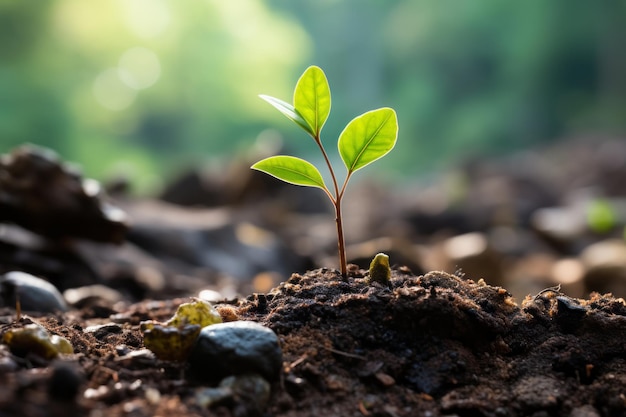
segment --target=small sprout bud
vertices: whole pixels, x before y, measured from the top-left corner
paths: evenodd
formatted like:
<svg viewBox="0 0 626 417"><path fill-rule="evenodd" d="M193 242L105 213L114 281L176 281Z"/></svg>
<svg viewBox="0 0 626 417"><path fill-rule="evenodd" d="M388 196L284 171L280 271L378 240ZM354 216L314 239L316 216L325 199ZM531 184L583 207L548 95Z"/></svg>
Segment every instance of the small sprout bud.
<svg viewBox="0 0 626 417"><path fill-rule="evenodd" d="M390 283L391 275L391 271L389 263L389 256L383 253L378 253L374 258L370 264L369 273L368 284L375 282L377 282L383 285L388 286Z"/></svg>

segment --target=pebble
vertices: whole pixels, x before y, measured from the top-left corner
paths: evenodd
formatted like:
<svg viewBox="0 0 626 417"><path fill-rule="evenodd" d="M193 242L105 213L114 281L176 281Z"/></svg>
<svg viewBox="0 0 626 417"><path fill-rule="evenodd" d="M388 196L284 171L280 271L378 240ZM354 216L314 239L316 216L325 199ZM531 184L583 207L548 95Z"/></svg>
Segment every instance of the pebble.
<svg viewBox="0 0 626 417"><path fill-rule="evenodd" d="M178 327L150 323L151 328L144 330L144 345L154 353L158 359L166 361L184 361L193 347L201 328L198 324L189 324Z"/></svg>
<svg viewBox="0 0 626 417"><path fill-rule="evenodd" d="M20 328L9 329L2 335L2 342L8 345L12 353L24 357L30 354L33 354L45 359L51 359L55 358L60 354L71 354L74 352L71 343L63 337L56 335L50 335L45 328L35 323L31 323Z"/></svg>
<svg viewBox="0 0 626 417"><path fill-rule="evenodd" d="M153 352L148 349L142 349L131 351L124 355L116 357L114 360L119 363L122 367L126 368L130 368L134 366L154 366L155 362L155 356Z"/></svg>
<svg viewBox="0 0 626 417"><path fill-rule="evenodd" d="M2 182L0 189L0 204L3 214L3 221L15 223L38 234L50 237L54 239L65 237L78 237L103 242L122 243L129 226L126 214L105 200L99 183L94 180L82 177L81 173L72 164L64 163L54 151L32 145L23 145L0 157L0 175Z"/></svg>
<svg viewBox="0 0 626 417"><path fill-rule="evenodd" d="M585 406L578 407L572 410L570 417L600 417L600 413L591 405L583 405Z"/></svg>
<svg viewBox="0 0 626 417"><path fill-rule="evenodd" d="M241 416L258 416L266 407L270 399L271 389L270 385L265 379L258 375L254 374L245 374L247 375L232 376L228 377L221 381L218 387L214 388L206 388L197 390L195 395L197 403L203 408L209 408L213 406L229 402L232 404L233 414Z"/></svg>
<svg viewBox="0 0 626 417"><path fill-rule="evenodd" d="M199 292L198 297L199 299L212 303L216 303L221 301L225 299L224 295L220 292L215 290L209 289L204 289Z"/></svg>
<svg viewBox="0 0 626 417"><path fill-rule="evenodd" d="M581 324L583 319L587 313L587 309L575 300L565 296L557 296L556 298L558 307L555 319L563 331L568 332L574 332Z"/></svg>
<svg viewBox="0 0 626 417"><path fill-rule="evenodd" d="M516 386L512 392L522 406L532 409L546 409L555 407L562 399L563 394L558 385L560 383L553 378L540 376L533 376L522 379Z"/></svg>
<svg viewBox="0 0 626 417"><path fill-rule="evenodd" d="M140 327L144 336L144 346L151 350L160 360L171 361L184 361L188 356L195 343L199 333L203 327L222 322L221 316L210 303L196 298L193 302L181 304L172 318L164 323L156 322L151 320L142 322Z"/></svg>
<svg viewBox="0 0 626 417"><path fill-rule="evenodd" d="M83 331L86 333L90 333L94 335L95 338L101 340L105 339L108 335L113 334L119 334L123 333L123 329L120 325L113 323L106 323L104 324L94 325L86 327Z"/></svg>
<svg viewBox="0 0 626 417"><path fill-rule="evenodd" d="M478 232L474 232L455 236L447 239L442 244L442 250L446 266L444 269L449 270L459 269L466 274L468 278L475 279L484 278L486 282L492 285L501 285L503 281L503 273L499 258L496 253L490 245L486 235Z"/></svg>
<svg viewBox="0 0 626 417"><path fill-rule="evenodd" d="M586 286L589 291L596 291L602 293L606 293L610 292L618 296L626 294L626 243L620 239L607 239L590 245L584 249L580 255L580 259L586 268L586 273L584 277L584 281Z"/></svg>
<svg viewBox="0 0 626 417"><path fill-rule="evenodd" d="M0 358L0 374L2 374L16 371L19 367L19 366L15 360L8 356L3 356L1 357Z"/></svg>
<svg viewBox="0 0 626 417"><path fill-rule="evenodd" d="M387 374L382 372L379 372L375 374L376 379L385 387L389 387L395 385L395 379L391 376Z"/></svg>
<svg viewBox="0 0 626 417"><path fill-rule="evenodd" d="M584 211L580 207L575 206L571 207L558 207L542 208L537 210L532 214L531 219L532 226L541 234L560 242L573 242L580 238L585 232L587 228L587 220Z"/></svg>
<svg viewBox="0 0 626 417"><path fill-rule="evenodd" d="M74 401L84 380L84 377L78 367L70 364L60 363L54 366L52 374L48 382L48 393L53 398L60 401Z"/></svg>
<svg viewBox="0 0 626 417"><path fill-rule="evenodd" d="M80 306L94 300L100 300L110 305L112 305L124 299L123 295L118 291L107 286L98 284L75 288L71 288L64 291L63 295L66 301L71 305Z"/></svg>
<svg viewBox="0 0 626 417"><path fill-rule="evenodd" d="M269 381L278 380L282 366L282 352L279 345L277 335L270 329L255 322L247 321L236 321L207 326L202 329L189 358L189 362L193 376L203 380L220 380L228 376L255 373L259 374Z"/></svg>
<svg viewBox="0 0 626 417"><path fill-rule="evenodd" d="M550 273L553 282L561 285L562 292L570 296L580 298L584 297L585 293L584 277L586 272L585 266L583 264L578 258L564 258L555 262L552 267Z"/></svg>
<svg viewBox="0 0 626 417"><path fill-rule="evenodd" d="M105 385L101 385L96 388L88 388L84 391L83 396L85 399L98 401L102 400L108 396L111 390Z"/></svg>
<svg viewBox="0 0 626 417"><path fill-rule="evenodd" d="M19 297L21 309L25 311L51 313L57 311L67 311L67 305L61 294L54 285L47 281L24 272L18 271L13 271L0 276L0 303L4 306L15 307L16 303L16 293Z"/></svg>

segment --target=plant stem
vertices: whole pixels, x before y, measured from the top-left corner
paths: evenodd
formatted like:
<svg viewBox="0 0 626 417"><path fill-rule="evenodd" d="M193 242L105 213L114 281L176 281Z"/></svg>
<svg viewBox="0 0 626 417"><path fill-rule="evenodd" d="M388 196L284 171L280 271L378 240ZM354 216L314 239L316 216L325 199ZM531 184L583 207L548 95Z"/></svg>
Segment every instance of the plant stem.
<svg viewBox="0 0 626 417"><path fill-rule="evenodd" d="M327 154L323 146L319 134L313 137L316 143L320 149L330 172L335 192L335 198L331 200L335 208L338 245L339 260L341 274L345 279L347 276L347 264L342 220L341 209L341 202L345 185L340 192L334 171Z"/></svg>
<svg viewBox="0 0 626 417"><path fill-rule="evenodd" d="M337 228L338 246L340 264L341 272L342 277L347 278L347 264L344 239L343 232L342 217L341 212L341 198L338 198L335 203L336 221Z"/></svg>

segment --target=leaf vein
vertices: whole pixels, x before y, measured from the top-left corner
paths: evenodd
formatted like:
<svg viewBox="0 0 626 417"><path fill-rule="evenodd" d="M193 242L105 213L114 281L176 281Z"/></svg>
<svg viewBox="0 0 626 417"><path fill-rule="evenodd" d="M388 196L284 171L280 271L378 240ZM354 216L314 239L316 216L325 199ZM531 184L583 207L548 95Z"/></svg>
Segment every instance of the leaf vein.
<svg viewBox="0 0 626 417"><path fill-rule="evenodd" d="M366 142L365 146L362 147L354 161L351 167L351 171L354 171L354 168L357 164L361 158L363 154L377 135L380 132L391 116L391 114L389 114L384 121L380 124L376 130Z"/></svg>

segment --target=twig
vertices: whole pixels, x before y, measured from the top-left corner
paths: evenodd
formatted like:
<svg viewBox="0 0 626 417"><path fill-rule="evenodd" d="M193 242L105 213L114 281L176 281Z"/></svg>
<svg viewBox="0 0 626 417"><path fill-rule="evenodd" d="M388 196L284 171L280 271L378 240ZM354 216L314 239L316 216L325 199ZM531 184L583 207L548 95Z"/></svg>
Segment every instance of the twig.
<svg viewBox="0 0 626 417"><path fill-rule="evenodd" d="M304 353L306 354L304 354L296 360L288 365L287 367L287 371L289 371L293 369L297 366L302 363L308 358L308 354Z"/></svg>
<svg viewBox="0 0 626 417"><path fill-rule="evenodd" d="M535 300L543 294L549 292L553 292L557 294L561 294L561 284L556 285L558 286L549 287L542 290L534 297L534 301Z"/></svg>
<svg viewBox="0 0 626 417"><path fill-rule="evenodd" d="M347 357L362 360L367 360L367 358L363 356L349 353L337 350L333 348L327 347L322 347L333 353Z"/></svg>
<svg viewBox="0 0 626 417"><path fill-rule="evenodd" d="M17 322L21 321L22 314L21 308L21 304L19 296L19 291L15 291L16 301L15 305L16 309L16 320Z"/></svg>

